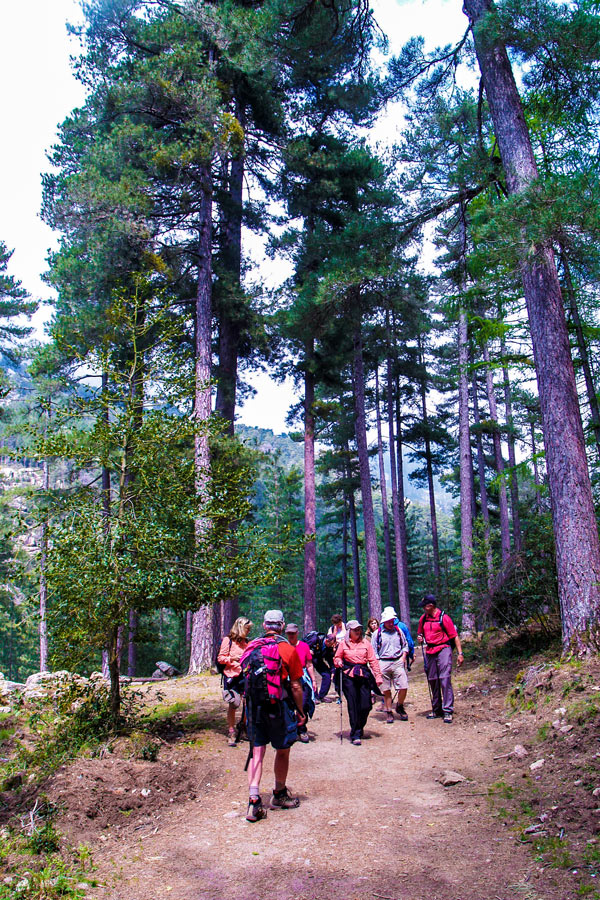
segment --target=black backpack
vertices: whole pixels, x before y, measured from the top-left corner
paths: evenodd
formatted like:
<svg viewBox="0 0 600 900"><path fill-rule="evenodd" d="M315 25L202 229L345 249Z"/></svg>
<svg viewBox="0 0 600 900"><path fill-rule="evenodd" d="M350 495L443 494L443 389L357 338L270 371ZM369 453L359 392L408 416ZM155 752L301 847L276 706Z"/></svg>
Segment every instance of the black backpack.
<svg viewBox="0 0 600 900"><path fill-rule="evenodd" d="M220 652L220 648L215 659L215 667L218 673L223 676L225 672L225 664L218 662L218 656ZM231 649L232 643L232 639L229 637L229 652Z"/></svg>
<svg viewBox="0 0 600 900"><path fill-rule="evenodd" d="M314 662L321 662L323 658L323 645L325 637L324 633L313 630L308 633L304 638L305 643L309 646Z"/></svg>

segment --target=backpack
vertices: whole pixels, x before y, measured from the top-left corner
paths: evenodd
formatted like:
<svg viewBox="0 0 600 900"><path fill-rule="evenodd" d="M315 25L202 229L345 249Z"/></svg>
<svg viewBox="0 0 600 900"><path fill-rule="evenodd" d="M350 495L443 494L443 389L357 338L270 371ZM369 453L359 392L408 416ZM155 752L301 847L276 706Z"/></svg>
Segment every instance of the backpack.
<svg viewBox="0 0 600 900"><path fill-rule="evenodd" d="M398 619L394 619L394 625L396 630L399 634L402 633L406 639L408 646L407 663L407 667L410 672L410 666L414 658L414 642L407 626ZM381 634L383 625L380 625L377 630L375 639L377 652L379 654L381 647Z"/></svg>
<svg viewBox="0 0 600 900"><path fill-rule="evenodd" d="M444 625L443 620L444 616L446 615L445 611L441 610L440 615L438 622L440 626L448 638L448 645L454 650L456 645L455 638L449 638L448 633ZM425 618L425 613L419 618L419 625L422 629L424 624ZM424 637L424 630L423 635Z"/></svg>
<svg viewBox="0 0 600 900"><path fill-rule="evenodd" d="M220 653L220 648L215 659L215 667L218 673L222 676L224 676L225 670L225 664L218 661L218 656ZM229 652L231 651L232 641L229 637Z"/></svg>
<svg viewBox="0 0 600 900"><path fill-rule="evenodd" d="M256 707L269 703L275 703L282 700L283 696L282 671L282 663L278 648L279 643L284 642L284 637L269 635L250 642L240 660L242 671L244 697Z"/></svg>
<svg viewBox="0 0 600 900"><path fill-rule="evenodd" d="M325 637L324 633L315 630L309 632L304 638L305 643L309 646L314 662L321 662L323 658L323 645Z"/></svg>

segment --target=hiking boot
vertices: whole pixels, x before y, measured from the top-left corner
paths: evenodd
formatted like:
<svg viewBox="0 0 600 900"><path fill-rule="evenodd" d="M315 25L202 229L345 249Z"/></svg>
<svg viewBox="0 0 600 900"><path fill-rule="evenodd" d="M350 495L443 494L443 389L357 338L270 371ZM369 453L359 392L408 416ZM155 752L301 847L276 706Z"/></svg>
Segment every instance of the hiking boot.
<svg viewBox="0 0 600 900"><path fill-rule="evenodd" d="M453 714L448 712L443 714L443 722L447 724L451 724L453 721Z"/></svg>
<svg viewBox="0 0 600 900"><path fill-rule="evenodd" d="M386 716L386 724L393 724L394 722L394 717L392 712L388 712Z"/></svg>
<svg viewBox="0 0 600 900"><path fill-rule="evenodd" d="M228 732L228 746L233 747L237 746L237 734L235 728L230 728Z"/></svg>
<svg viewBox="0 0 600 900"><path fill-rule="evenodd" d="M407 721L408 719L408 715L403 705L399 703L396 706L396 711L401 721Z"/></svg>
<svg viewBox="0 0 600 900"><path fill-rule="evenodd" d="M308 743L309 741L309 735L305 732L299 734L299 740L303 743Z"/></svg>
<svg viewBox="0 0 600 900"><path fill-rule="evenodd" d="M355 737L351 739L351 743L356 746L361 745L361 740L359 737Z"/></svg>
<svg viewBox="0 0 600 900"><path fill-rule="evenodd" d="M270 809L291 809L299 807L300 803L299 798L291 796L286 786L281 791L274 791L270 803Z"/></svg>
<svg viewBox="0 0 600 900"><path fill-rule="evenodd" d="M247 811L246 820L250 822L255 822L267 817L267 811L264 807L260 796L255 798L249 798L248 810Z"/></svg>
<svg viewBox="0 0 600 900"><path fill-rule="evenodd" d="M428 719L434 719L443 717L441 713L437 713L432 711L433 712L428 713L426 717Z"/></svg>

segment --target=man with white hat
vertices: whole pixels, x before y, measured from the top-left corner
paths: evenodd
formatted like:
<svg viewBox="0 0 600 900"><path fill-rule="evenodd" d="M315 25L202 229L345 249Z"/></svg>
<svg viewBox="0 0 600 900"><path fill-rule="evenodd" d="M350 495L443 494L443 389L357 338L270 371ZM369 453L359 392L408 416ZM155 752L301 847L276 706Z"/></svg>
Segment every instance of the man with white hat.
<svg viewBox="0 0 600 900"><path fill-rule="evenodd" d="M393 607L389 606L383 610L381 624L373 635L371 641L375 654L379 661L383 683L382 685L387 723L394 724L394 718L392 704L392 689L397 692L397 709L400 719L405 721L409 718L404 708L404 704L408 687L408 681L406 665L409 649L408 642L404 633L398 623L398 616Z"/></svg>

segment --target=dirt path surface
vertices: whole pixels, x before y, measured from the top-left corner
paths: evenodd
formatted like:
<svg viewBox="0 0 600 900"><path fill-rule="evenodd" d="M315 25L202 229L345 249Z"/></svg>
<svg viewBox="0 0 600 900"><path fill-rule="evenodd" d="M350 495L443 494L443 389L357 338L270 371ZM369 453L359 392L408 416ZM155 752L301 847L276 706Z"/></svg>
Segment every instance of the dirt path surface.
<svg viewBox="0 0 600 900"><path fill-rule="evenodd" d="M270 811L266 820L252 824L245 821L247 789L243 770L248 744L228 749L223 736L206 727L193 741L165 744L156 763L113 758L81 761L64 778L85 785L83 806L68 811L62 823L70 839L90 844L100 884L86 895L103 900L263 900L518 900L564 900L573 895L554 881L554 874L540 870L531 853L488 807L487 787L500 777L499 764L492 759L510 726L500 698L461 693L453 726L425 719L429 694L421 671L412 674L407 707L410 721L386 725L382 713L373 710L361 748L349 744L347 715L344 707L344 741L340 743L340 707L335 703L319 704L309 729L311 742L293 747L288 787L302 799L299 810ZM219 710L217 678L181 681L172 697L201 699L201 706ZM467 782L445 789L437 779L448 769L466 776ZM268 801L272 784L272 750L267 751L262 797Z"/></svg>

